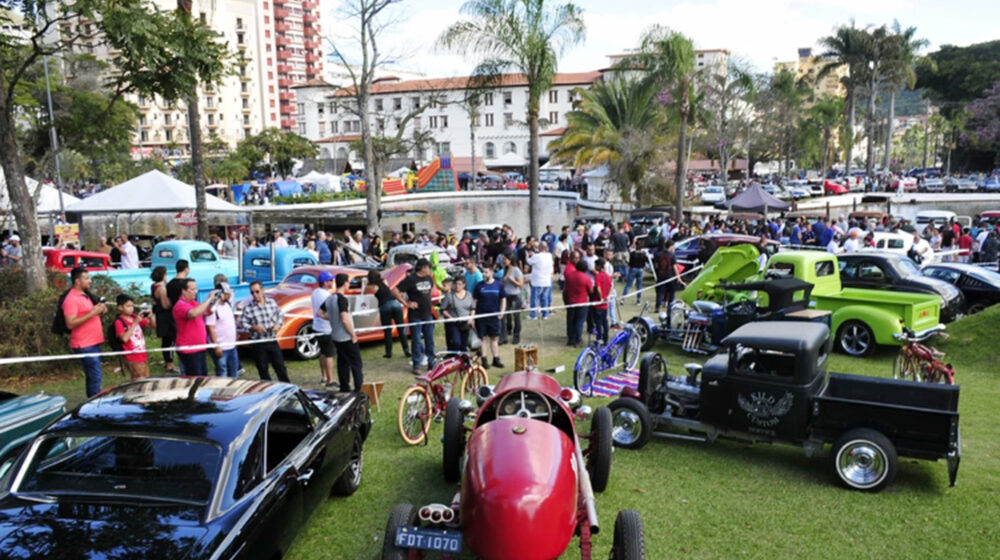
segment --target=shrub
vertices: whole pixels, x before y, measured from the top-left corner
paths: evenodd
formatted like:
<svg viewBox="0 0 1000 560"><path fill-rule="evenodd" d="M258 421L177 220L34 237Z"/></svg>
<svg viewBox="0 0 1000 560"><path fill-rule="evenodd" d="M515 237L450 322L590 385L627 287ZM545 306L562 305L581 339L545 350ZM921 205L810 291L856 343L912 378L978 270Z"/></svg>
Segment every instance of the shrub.
<svg viewBox="0 0 1000 560"><path fill-rule="evenodd" d="M270 201L276 204L292 204L315 203L327 202L358 199L364 198L365 193L360 191L344 191L340 192L332 192L312 193L308 195L276 196Z"/></svg>

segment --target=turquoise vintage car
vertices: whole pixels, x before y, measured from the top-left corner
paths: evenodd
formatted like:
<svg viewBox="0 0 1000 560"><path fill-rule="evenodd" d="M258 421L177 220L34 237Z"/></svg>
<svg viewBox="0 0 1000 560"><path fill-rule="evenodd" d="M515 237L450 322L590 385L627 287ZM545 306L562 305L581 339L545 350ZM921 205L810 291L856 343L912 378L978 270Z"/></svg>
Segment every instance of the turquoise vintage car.
<svg viewBox="0 0 1000 560"><path fill-rule="evenodd" d="M65 413L66 399L60 396L40 394L22 396L0 391L0 477L2 477L14 462L24 445L28 442L52 421Z"/></svg>

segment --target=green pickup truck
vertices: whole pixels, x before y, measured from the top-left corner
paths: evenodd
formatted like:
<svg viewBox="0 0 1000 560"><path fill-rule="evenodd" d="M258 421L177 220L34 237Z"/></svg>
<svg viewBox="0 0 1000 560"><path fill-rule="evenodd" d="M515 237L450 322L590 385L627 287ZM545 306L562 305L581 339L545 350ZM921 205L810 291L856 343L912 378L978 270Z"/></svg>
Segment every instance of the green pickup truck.
<svg viewBox="0 0 1000 560"><path fill-rule="evenodd" d="M893 337L905 327L917 333L939 328L940 298L935 295L841 287L838 260L834 254L818 251L782 251L770 257L762 274L755 269L757 253L746 246L719 249L706 265L701 273L680 296L690 306L695 299L720 301L723 293L718 287L721 282L734 283L776 278L796 278L815 285L811 295L811 308L831 312L831 328L838 348L851 356L865 356L871 353L877 345L900 345ZM759 301L759 306L768 303Z"/></svg>

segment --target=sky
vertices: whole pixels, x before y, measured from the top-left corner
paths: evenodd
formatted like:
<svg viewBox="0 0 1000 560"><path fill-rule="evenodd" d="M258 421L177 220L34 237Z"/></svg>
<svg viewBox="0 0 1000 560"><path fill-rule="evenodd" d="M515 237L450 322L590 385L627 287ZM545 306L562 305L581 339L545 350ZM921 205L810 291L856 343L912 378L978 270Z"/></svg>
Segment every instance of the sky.
<svg viewBox="0 0 1000 560"><path fill-rule="evenodd" d="M654 23L679 31L692 38L698 49L728 49L732 55L746 61L760 71L771 71L775 62L797 59L797 48L812 47L818 53L817 40L832 33L835 27L854 20L859 26L890 24L897 19L902 27L916 26L917 37L927 39L931 46L923 52L931 52L944 44L963 46L1000 38L1000 2L987 0L855 0L575 0L582 9L587 29L585 42L566 51L559 63L559 72L579 72L596 70L607 66L607 55L619 53L637 46L643 30ZM476 63L475 57L441 51L435 47L436 39L447 26L458 19L462 2L457 0L404 0L391 8L396 23L389 28L382 43L401 68L434 77L467 75ZM337 16L337 6L346 0L324 0L330 16L325 16L324 27L334 41L346 45L351 43L345 21Z"/></svg>

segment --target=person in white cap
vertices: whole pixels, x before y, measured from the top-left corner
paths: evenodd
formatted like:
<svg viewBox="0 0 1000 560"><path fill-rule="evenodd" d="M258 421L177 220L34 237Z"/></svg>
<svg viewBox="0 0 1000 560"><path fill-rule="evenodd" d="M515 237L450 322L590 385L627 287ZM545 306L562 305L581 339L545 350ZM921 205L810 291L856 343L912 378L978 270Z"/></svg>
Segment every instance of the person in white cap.
<svg viewBox="0 0 1000 560"><path fill-rule="evenodd" d="M20 244L20 237L16 234L11 234L8 240L8 243L3 246L3 253L9 264L15 265L20 263L23 257L23 253Z"/></svg>

